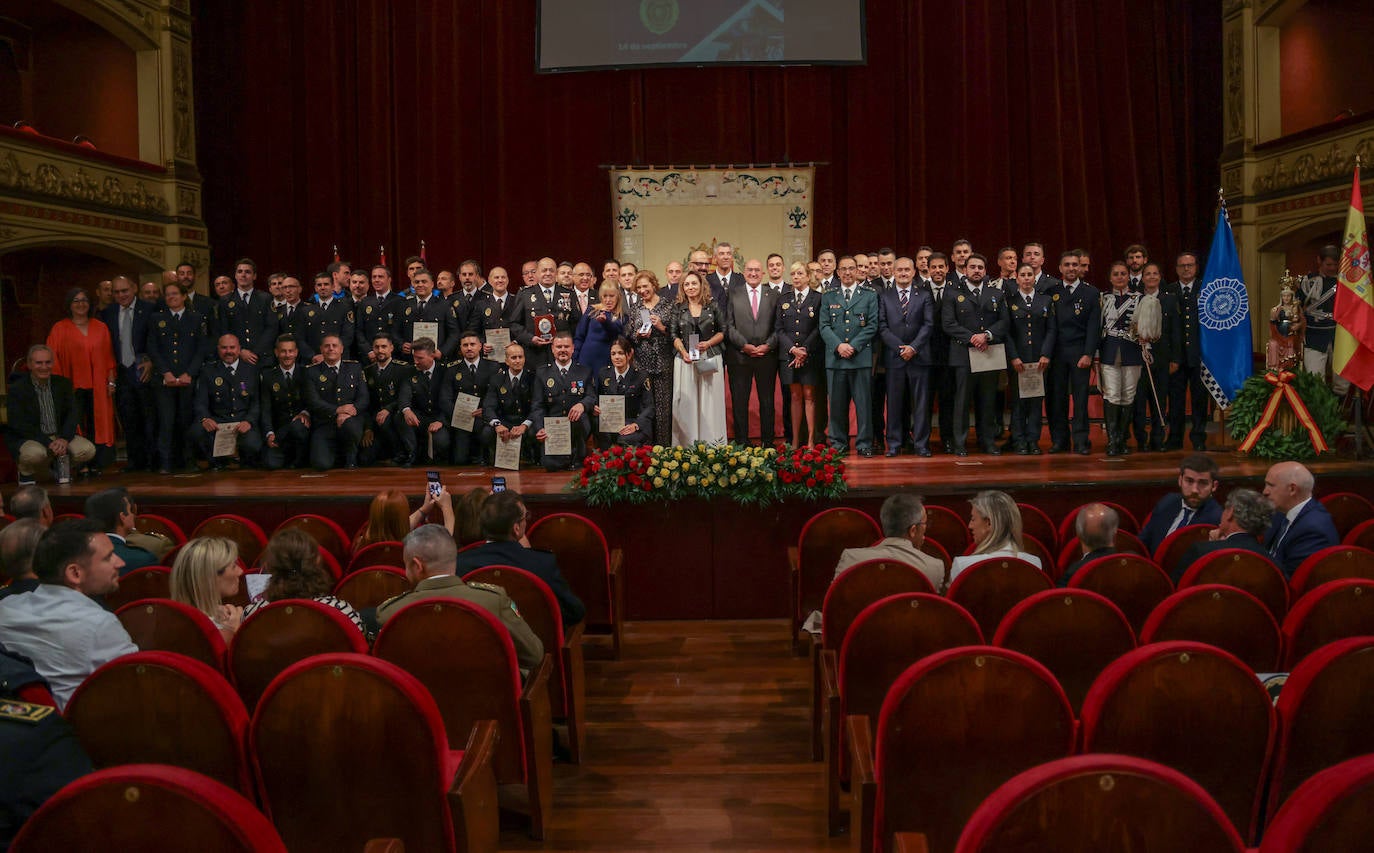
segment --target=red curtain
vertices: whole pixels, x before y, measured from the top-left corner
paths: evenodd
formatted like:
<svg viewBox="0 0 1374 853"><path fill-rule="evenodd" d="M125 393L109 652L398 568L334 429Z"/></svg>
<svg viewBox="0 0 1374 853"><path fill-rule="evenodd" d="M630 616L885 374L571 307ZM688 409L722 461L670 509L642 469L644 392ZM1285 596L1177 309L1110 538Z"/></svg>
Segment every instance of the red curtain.
<svg viewBox="0 0 1374 853"><path fill-rule="evenodd" d="M1094 280L1105 281L1104 259L1141 240L1166 262L1180 248L1205 244L1212 224L1220 149L1220 4L1164 0L868 0L869 64L846 68L670 69L543 75L534 74L535 3L494 0L301 0L285 4L201 0L195 36L198 131L206 207L217 272L245 253L264 267L309 275L331 260L331 244L356 263L373 263L381 244L394 264L427 241L432 266L449 267L468 257L513 268L538 255L598 261L612 250L609 190L602 164L667 164L818 162L814 245L843 249L945 247L962 235L988 255L1004 244L1041 240L1053 259L1061 249L1082 246L1095 254Z"/></svg>

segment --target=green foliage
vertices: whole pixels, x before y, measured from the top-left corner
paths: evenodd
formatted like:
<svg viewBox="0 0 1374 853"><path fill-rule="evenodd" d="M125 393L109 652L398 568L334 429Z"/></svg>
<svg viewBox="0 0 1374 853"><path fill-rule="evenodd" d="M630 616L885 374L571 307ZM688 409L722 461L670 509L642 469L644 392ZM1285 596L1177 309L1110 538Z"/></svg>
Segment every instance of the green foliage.
<svg viewBox="0 0 1374 853"><path fill-rule="evenodd" d="M1307 407L1327 444L1334 448L1335 442L1349 427L1341 416L1339 400L1317 375L1297 370L1291 384ZM1227 414L1229 434L1238 441L1243 441L1258 423L1271 396L1278 388L1266 381L1264 373L1252 377L1245 382ZM1278 426L1276 418L1250 452L1260 458L1280 460L1305 460L1317 457L1309 433L1300 422L1292 432L1285 436ZM1291 407L1285 399L1280 404L1280 414Z"/></svg>

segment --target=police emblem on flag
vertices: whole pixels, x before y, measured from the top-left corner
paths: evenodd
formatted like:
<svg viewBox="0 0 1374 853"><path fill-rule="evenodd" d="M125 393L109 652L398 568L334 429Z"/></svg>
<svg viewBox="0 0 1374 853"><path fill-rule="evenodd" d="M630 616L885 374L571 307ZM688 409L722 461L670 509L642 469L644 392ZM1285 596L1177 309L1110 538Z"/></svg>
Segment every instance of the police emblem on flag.
<svg viewBox="0 0 1374 853"><path fill-rule="evenodd" d="M1249 315L1248 300L1244 283L1237 278L1217 278L1205 287L1200 299L1199 314L1199 322L1205 327L1214 331L1226 331L1234 328L1247 320Z"/></svg>

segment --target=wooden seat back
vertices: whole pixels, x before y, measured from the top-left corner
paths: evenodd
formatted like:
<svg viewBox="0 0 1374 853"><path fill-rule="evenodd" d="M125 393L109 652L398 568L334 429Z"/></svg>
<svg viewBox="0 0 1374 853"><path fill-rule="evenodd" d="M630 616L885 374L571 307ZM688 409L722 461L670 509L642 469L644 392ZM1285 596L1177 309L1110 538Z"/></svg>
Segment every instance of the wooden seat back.
<svg viewBox="0 0 1374 853"><path fill-rule="evenodd" d="M341 564L348 559L351 542L343 528L334 520L321 515L308 513L293 516L284 520L275 528L274 533L287 529L297 529L307 534L334 557L337 563Z"/></svg>
<svg viewBox="0 0 1374 853"><path fill-rule="evenodd" d="M1045 573L1027 561L1008 557L994 557L974 564L963 570L951 583L947 594L950 600L962 606L976 620L985 638L994 636L1002 619L1015 605L1038 592L1051 588L1053 584Z"/></svg>
<svg viewBox="0 0 1374 853"><path fill-rule="evenodd" d="M791 569L791 600L789 604L794 644L802 622L812 610L820 610L840 555L845 549L871 546L883 537L876 521L864 512L849 507L832 507L816 514L805 523L799 536Z"/></svg>
<svg viewBox="0 0 1374 853"><path fill-rule="evenodd" d="M573 590L586 606L585 624L590 628L608 632L624 616L617 612L611 588L611 551L602 530L588 518L574 513L554 513L537 519L527 532L531 547L550 551L555 554L559 568Z"/></svg>
<svg viewBox="0 0 1374 853"><path fill-rule="evenodd" d="M1177 586L1178 590L1204 584L1220 584L1245 590L1263 603L1276 621L1281 622L1287 613L1289 604L1289 585L1280 568L1265 555L1248 549L1228 548L1209 553L1195 561L1180 579Z"/></svg>
<svg viewBox="0 0 1374 853"><path fill-rule="evenodd" d="M128 764L154 764L173 765L202 774L232 788L248 798L255 796L246 751L248 715L239 697L221 673L183 655L157 651L143 651L115 659L97 669L77 688L63 712L96 768Z"/></svg>
<svg viewBox="0 0 1374 853"><path fill-rule="evenodd" d="M1042 570L1056 582L1060 573L1056 571L1054 554L1042 541L1031 535L1027 534L1023 536L1023 550L1035 556L1040 559Z"/></svg>
<svg viewBox="0 0 1374 853"><path fill-rule="evenodd" d="M105 607L115 611L131 602L144 599L170 599L170 568L163 566L148 566L128 572L120 578L118 588L104 596Z"/></svg>
<svg viewBox="0 0 1374 853"><path fill-rule="evenodd" d="M1168 576L1152 561L1135 554L1116 554L1096 559L1081 567L1069 581L1069 588L1084 589L1098 593L1113 602L1122 611L1138 637L1151 611L1162 601L1174 592L1174 585Z"/></svg>
<svg viewBox="0 0 1374 853"><path fill-rule="evenodd" d="M403 569L392 566L374 566L355 570L337 582L334 588L334 595L347 602L357 610L365 608L375 608L388 599L409 590L412 586Z"/></svg>
<svg viewBox="0 0 1374 853"><path fill-rule="evenodd" d="M1025 770L1072 753L1075 736L1074 712L1053 676L1042 665L1019 653L988 646L973 646L938 652L912 665L898 679L884 700L876 725L874 770L877 789L873 836L880 849L888 849L893 833L900 831L924 832L933 850L952 850L964 825L982 801L999 786Z"/></svg>
<svg viewBox="0 0 1374 853"><path fill-rule="evenodd" d="M1370 550L1374 550L1374 519L1369 519L1358 524L1342 537L1342 544Z"/></svg>
<svg viewBox="0 0 1374 853"><path fill-rule="evenodd" d="M1351 578L1324 584L1297 601L1282 624L1287 656L1287 669L1292 670L1311 653L1330 643L1351 637L1374 635L1374 581Z"/></svg>
<svg viewBox="0 0 1374 853"><path fill-rule="evenodd" d="M221 537L233 541L237 546L240 559L248 566L254 565L267 543L267 536L261 527L255 522L245 517L233 514L219 514L206 519L196 526L190 538L213 537Z"/></svg>
<svg viewBox="0 0 1374 853"><path fill-rule="evenodd" d="M1317 551L1302 562L1291 578L1292 601L1295 602L1312 590L1332 581L1350 578L1357 578L1374 581L1374 550L1348 545L1336 545Z"/></svg>
<svg viewBox="0 0 1374 853"><path fill-rule="evenodd" d="M46 853L50 851L104 850L119 851L200 850L221 853L286 853L287 848L270 821L244 796L220 782L184 768L152 764L135 764L112 767L81 777L59 790L25 822L10 848L11 853Z"/></svg>
<svg viewBox="0 0 1374 853"><path fill-rule="evenodd" d="M1351 758L1374 753L1374 679L1374 637L1366 636L1342 640L1326 645L1304 658L1292 671L1280 694L1276 705L1280 728L1276 758L1270 780L1267 814L1272 816L1299 787L1316 774Z"/></svg>
<svg viewBox="0 0 1374 853"><path fill-rule="evenodd" d="M869 560L857 564L845 570L832 584L826 594L822 608L822 642L825 648L839 649L854 619L869 605L886 597L903 593L920 593L935 594L935 590L927 577L913 566L894 560Z"/></svg>
<svg viewBox="0 0 1374 853"><path fill-rule="evenodd" d="M339 610L321 602L303 599L286 599L263 605L241 624L229 647L229 672L246 708L252 710L273 679L292 664L311 656L332 653L366 654L368 649L365 637L349 617Z"/></svg>
<svg viewBox="0 0 1374 853"><path fill-rule="evenodd" d="M1205 524L1191 524L1179 528L1170 533L1160 542L1152 556L1154 562L1162 568L1172 577L1175 572L1175 566L1191 546L1199 542L1207 541L1215 525Z"/></svg>
<svg viewBox="0 0 1374 853"><path fill-rule="evenodd" d="M487 583L503 588L519 610L521 616L541 641L546 651L552 655L554 669L549 691L551 710L556 717L564 717L568 714L569 682L571 673L567 672L567 662L559 652L565 647L566 641L557 600L549 586L538 576L517 567L505 565L493 565L470 572L462 578L469 583Z"/></svg>
<svg viewBox="0 0 1374 853"><path fill-rule="evenodd" d="M1177 591L1158 606L1148 619L1141 635L1141 644L1172 641L1190 641L1208 644L1227 651L1242 661L1254 672L1277 672L1282 664L1282 635L1278 624L1263 603L1243 589L1219 584L1202 584Z"/></svg>
<svg viewBox="0 0 1374 853"><path fill-rule="evenodd" d="M1017 506L1021 514L1023 535L1033 536L1042 544L1053 552L1058 546L1058 531L1050 516L1043 510L1032 504L1018 502Z"/></svg>
<svg viewBox="0 0 1374 853"><path fill-rule="evenodd" d="M361 567L380 566L393 566L399 568L404 568L403 545L400 541L381 541L372 543L360 549L351 556L344 570L345 577Z"/></svg>
<svg viewBox="0 0 1374 853"><path fill-rule="evenodd" d="M1136 647L1136 638L1125 617L1118 608L1103 596L1082 589L1052 589L1034 594L1013 607L1001 622L993 640L993 645L1022 653L1044 665L1056 677L1076 714L1094 680L1108 664Z"/></svg>
<svg viewBox="0 0 1374 853"><path fill-rule="evenodd" d="M140 514L136 517L135 528L138 532L160 534L167 537L176 545L181 545L187 541L187 537L182 527L171 519L161 515L153 514Z"/></svg>
<svg viewBox="0 0 1374 853"><path fill-rule="evenodd" d="M925 536L938 542L952 555L962 554L973 542L965 520L954 511L942 506L926 504L925 508L926 514L926 523Z"/></svg>
<svg viewBox="0 0 1374 853"><path fill-rule="evenodd" d="M1330 515L1339 535L1343 538L1360 523L1374 519L1374 503L1362 495L1350 492L1339 492L1323 497L1320 502Z"/></svg>
<svg viewBox="0 0 1374 853"><path fill-rule="evenodd" d="M1176 770L1143 759L1114 755L1083 755L1052 761L1018 775L994 791L974 813L958 842L956 853L985 853L1021 849L1027 839L1033 838L1037 849L1063 851L1105 851L1122 849L1123 828L1129 827L1131 851L1189 851L1193 853L1243 853L1242 839L1212 798L1195 782Z"/></svg>
<svg viewBox="0 0 1374 853"><path fill-rule="evenodd" d="M134 643L143 651L165 651L181 654L201 662L221 673L226 673L227 647L221 633L210 618L195 608L169 599L144 599L124 605L116 611L116 616Z"/></svg>
<svg viewBox="0 0 1374 853"><path fill-rule="evenodd" d="M1196 642L1163 642L1141 646L1108 666L1088 693L1082 711L1083 751L1129 755L1155 761L1178 770L1198 782L1218 803L1247 844L1255 833L1264 777L1269 762L1276 725L1275 711L1267 692L1247 665L1224 650Z"/></svg>
<svg viewBox="0 0 1374 853"><path fill-rule="evenodd" d="M1268 826L1258 853L1326 853L1367 848L1374 835L1374 754L1350 759L1320 772L1308 780L1291 796Z"/></svg>

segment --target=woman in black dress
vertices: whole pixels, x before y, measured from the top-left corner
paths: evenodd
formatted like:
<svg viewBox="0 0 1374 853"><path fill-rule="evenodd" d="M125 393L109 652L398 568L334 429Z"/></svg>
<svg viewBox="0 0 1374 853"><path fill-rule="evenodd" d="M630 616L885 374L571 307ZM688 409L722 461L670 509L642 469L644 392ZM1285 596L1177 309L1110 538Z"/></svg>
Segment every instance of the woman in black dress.
<svg viewBox="0 0 1374 853"><path fill-rule="evenodd" d="M641 370L647 374L653 399L653 444L668 446L672 441L673 357L673 340L670 330L674 306L659 295L659 285L655 273L645 270L634 277L633 289L639 297L641 309L648 309L650 316L650 326L648 332L640 331L640 323L637 316L632 316L626 329L634 334L637 343L635 360Z"/></svg>
<svg viewBox="0 0 1374 853"><path fill-rule="evenodd" d="M798 261L791 266L791 286L785 287L778 305L775 327L778 331L779 379L791 389L792 436L798 445L819 440L816 430L815 390L823 378L824 362L819 328L821 294L810 287L810 276L806 265ZM801 431L804 414L806 430Z"/></svg>

